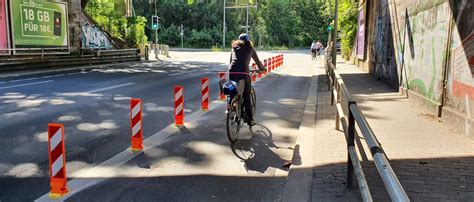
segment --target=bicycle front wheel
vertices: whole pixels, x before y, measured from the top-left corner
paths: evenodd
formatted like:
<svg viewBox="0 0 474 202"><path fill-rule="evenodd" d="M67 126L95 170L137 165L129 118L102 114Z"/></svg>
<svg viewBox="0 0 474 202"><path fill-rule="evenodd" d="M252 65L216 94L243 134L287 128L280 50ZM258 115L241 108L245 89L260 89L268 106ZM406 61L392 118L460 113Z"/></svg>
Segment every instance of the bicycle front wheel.
<svg viewBox="0 0 474 202"><path fill-rule="evenodd" d="M231 102L230 108L228 111L226 120L227 136L229 140L229 141L233 143L237 141L237 137L239 136L240 126L240 122L241 122L238 111L237 112L239 106L236 107L234 106L236 99L233 99Z"/></svg>
<svg viewBox="0 0 474 202"><path fill-rule="evenodd" d="M254 88L252 86L251 91L251 101L253 113L252 112L253 116L253 120L255 120L256 112L256 93Z"/></svg>

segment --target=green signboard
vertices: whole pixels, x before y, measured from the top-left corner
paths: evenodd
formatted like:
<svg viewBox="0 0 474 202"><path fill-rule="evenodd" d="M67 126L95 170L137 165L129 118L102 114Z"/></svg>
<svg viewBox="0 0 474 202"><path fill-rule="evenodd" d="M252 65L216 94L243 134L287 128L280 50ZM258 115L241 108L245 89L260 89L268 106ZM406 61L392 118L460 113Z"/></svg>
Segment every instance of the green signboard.
<svg viewBox="0 0 474 202"><path fill-rule="evenodd" d="M11 0L11 12L13 45L15 49L22 48L48 48L61 47L63 48L68 47L68 31L67 4L59 2L52 2L45 0Z"/></svg>

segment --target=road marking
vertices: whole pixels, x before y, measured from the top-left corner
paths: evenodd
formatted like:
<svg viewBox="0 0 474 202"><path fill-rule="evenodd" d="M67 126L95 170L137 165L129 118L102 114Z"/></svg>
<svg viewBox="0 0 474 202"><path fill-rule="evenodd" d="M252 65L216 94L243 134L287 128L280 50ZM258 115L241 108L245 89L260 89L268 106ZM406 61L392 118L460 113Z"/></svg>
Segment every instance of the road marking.
<svg viewBox="0 0 474 202"><path fill-rule="evenodd" d="M91 176L95 175L105 168L118 168L124 164L142 153L154 148L166 142L164 141L175 133L180 131L178 127L173 123L168 126L162 130L145 139L143 142L144 150L141 152L132 152L128 149L103 162L96 167L83 170L80 170L73 174L75 176ZM112 178L103 177L105 178L76 178L68 182L68 186L71 192L67 195L60 200L65 200L71 196L82 191L87 188L95 185L103 181L107 180ZM198 120L202 116L207 113L200 110L197 110L188 117L185 122L187 127L192 127L194 122ZM224 106L225 102L216 100L211 103L209 111L215 110L220 107L220 108L224 109L223 104ZM36 201L50 201L48 193L35 200Z"/></svg>
<svg viewBox="0 0 474 202"><path fill-rule="evenodd" d="M40 84L52 82L55 80L46 80L48 81L44 81L29 83L25 84L17 85L12 86L0 87L0 90L14 88L28 86Z"/></svg>
<svg viewBox="0 0 474 202"><path fill-rule="evenodd" d="M36 80L40 78L37 77L33 77L31 78L25 79L25 81Z"/></svg>
<svg viewBox="0 0 474 202"><path fill-rule="evenodd" d="M170 74L170 76L177 76L185 74L187 72L180 72L176 73Z"/></svg>
<svg viewBox="0 0 474 202"><path fill-rule="evenodd" d="M126 83L124 84L123 84L107 87L97 89L88 91L85 92L87 93L94 93L110 90L118 88L128 86L136 84L134 83Z"/></svg>
<svg viewBox="0 0 474 202"><path fill-rule="evenodd" d="M66 75L72 75L81 74L81 72L78 72L74 73L69 73Z"/></svg>
<svg viewBox="0 0 474 202"><path fill-rule="evenodd" d="M100 172L105 168L118 168L129 161L142 153L143 153L162 144L173 134L180 131L178 127L173 123L160 131L145 139L143 143L144 148L142 152L132 152L128 149L127 149L92 168L77 171L71 175L78 176L68 182L68 186L71 192L60 200L65 200L87 188L91 187L105 180L111 179L111 177L91 178L83 178L79 176L93 176ZM205 112L198 110L185 118L185 125L192 128L194 122L207 113L219 108L225 109L224 108L226 101L215 100L210 103L208 112ZM48 192L34 201L52 201L49 197L49 193ZM258 80L255 84L259 83L262 80ZM129 82L128 85L132 85ZM127 85L126 83L121 85ZM258 86L254 87L258 89Z"/></svg>

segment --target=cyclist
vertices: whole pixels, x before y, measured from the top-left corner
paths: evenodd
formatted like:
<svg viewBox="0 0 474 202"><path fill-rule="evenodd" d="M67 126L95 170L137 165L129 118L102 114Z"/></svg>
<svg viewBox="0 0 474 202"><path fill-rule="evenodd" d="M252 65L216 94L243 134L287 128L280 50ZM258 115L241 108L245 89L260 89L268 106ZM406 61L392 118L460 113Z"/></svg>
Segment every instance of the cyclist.
<svg viewBox="0 0 474 202"><path fill-rule="evenodd" d="M232 43L232 50L230 59L229 72L229 79L238 83L242 78L245 82L245 88L243 93L244 105L248 120L247 124L250 126L256 125L254 124L252 108L250 98L251 100L251 81L249 65L252 58L260 71L267 71L259 59L250 39L247 34L241 34L238 39Z"/></svg>
<svg viewBox="0 0 474 202"><path fill-rule="evenodd" d="M320 56L321 51L324 47L320 41L318 40L316 41L315 39L311 45L311 49L313 61L314 59L318 59L315 57Z"/></svg>

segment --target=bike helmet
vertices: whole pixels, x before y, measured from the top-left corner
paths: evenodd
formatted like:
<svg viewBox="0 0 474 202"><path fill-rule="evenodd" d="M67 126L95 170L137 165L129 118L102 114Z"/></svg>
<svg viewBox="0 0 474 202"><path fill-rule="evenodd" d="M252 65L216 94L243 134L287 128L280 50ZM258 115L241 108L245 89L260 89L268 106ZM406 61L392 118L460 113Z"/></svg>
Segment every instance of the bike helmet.
<svg viewBox="0 0 474 202"><path fill-rule="evenodd" d="M245 42L250 41L249 36L246 34L244 33L239 35L239 40L244 41Z"/></svg>

